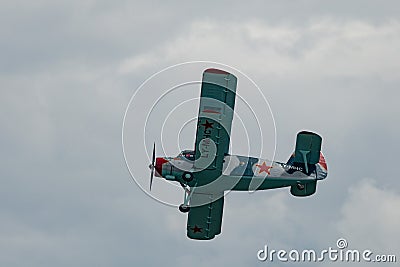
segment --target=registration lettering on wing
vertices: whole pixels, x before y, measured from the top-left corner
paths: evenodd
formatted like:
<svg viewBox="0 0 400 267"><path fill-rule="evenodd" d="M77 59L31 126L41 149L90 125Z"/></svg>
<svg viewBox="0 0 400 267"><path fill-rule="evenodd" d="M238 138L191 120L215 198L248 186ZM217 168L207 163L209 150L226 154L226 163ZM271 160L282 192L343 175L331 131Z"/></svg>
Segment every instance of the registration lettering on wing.
<svg viewBox="0 0 400 267"><path fill-rule="evenodd" d="M202 111L203 113L216 114L221 114L221 107L211 106L204 106Z"/></svg>

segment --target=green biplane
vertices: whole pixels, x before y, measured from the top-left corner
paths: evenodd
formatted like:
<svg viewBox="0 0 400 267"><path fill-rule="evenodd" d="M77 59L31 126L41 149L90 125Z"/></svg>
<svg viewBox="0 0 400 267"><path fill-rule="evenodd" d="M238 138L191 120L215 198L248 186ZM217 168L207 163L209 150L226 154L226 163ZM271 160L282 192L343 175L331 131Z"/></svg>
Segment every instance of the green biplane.
<svg viewBox="0 0 400 267"><path fill-rule="evenodd" d="M289 187L292 195L301 197L315 194L317 181L327 177L327 165L321 150L322 138L317 134L306 131L298 132L297 137L295 151L286 163L271 161L252 157L228 155L231 128L234 112L237 78L233 75L225 71L211 68L204 71L203 76L196 137L194 150L185 150L175 157L155 157L155 144L153 148L152 161L151 166L150 191L154 173L157 177L161 177L169 181L179 182L185 192L183 204L178 207L181 212L188 212L187 229L187 236L192 239L207 240L212 239L221 232L221 228L224 199L224 192L231 190L244 191L264 190L285 187Z"/></svg>

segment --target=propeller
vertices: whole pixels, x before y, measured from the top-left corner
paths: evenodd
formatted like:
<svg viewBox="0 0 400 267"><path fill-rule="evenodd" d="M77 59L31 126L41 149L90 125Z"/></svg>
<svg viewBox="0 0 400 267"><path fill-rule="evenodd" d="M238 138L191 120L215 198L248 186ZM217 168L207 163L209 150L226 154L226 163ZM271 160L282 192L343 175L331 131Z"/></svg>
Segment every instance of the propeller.
<svg viewBox="0 0 400 267"><path fill-rule="evenodd" d="M152 158L152 162L149 166L150 170L151 168L150 183L150 192L151 190L154 175L155 163L155 143L154 141L153 146Z"/></svg>

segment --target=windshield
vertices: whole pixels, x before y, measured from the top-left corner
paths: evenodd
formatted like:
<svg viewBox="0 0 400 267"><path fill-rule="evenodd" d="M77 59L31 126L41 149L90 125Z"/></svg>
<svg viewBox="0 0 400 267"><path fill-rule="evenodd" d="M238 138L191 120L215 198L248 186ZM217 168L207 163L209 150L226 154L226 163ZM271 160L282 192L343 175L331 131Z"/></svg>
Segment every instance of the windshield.
<svg viewBox="0 0 400 267"><path fill-rule="evenodd" d="M181 156L187 159L187 160L194 161L195 157L195 152L193 151L185 150L181 152L180 155Z"/></svg>

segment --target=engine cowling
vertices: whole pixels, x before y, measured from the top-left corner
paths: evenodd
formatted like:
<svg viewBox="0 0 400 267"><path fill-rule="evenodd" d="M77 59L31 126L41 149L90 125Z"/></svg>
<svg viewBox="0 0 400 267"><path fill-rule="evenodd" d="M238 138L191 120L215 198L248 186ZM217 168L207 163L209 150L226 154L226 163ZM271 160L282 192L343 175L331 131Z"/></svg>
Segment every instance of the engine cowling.
<svg viewBox="0 0 400 267"><path fill-rule="evenodd" d="M312 182L298 184L296 185L291 186L291 187L290 191L293 196L302 197L309 196L315 193L316 192L317 182L318 181L310 181Z"/></svg>

